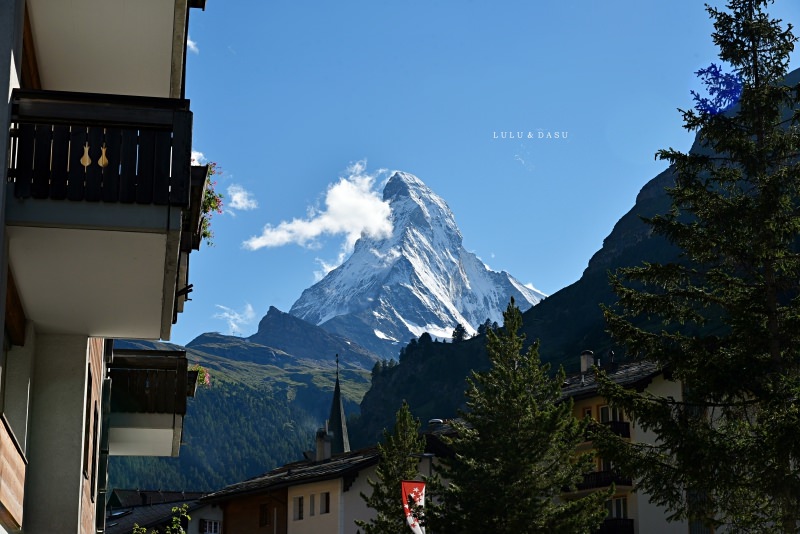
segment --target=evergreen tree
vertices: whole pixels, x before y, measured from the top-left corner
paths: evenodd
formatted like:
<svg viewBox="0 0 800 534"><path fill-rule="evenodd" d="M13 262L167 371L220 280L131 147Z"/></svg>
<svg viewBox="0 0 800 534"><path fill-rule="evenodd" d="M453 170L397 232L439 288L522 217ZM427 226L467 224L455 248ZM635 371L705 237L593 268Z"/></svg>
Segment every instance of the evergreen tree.
<svg viewBox="0 0 800 534"><path fill-rule="evenodd" d="M463 420L454 424L457 434L451 441L455 456L443 459L442 478L451 481L444 495L443 517L435 525L435 532L466 534L586 533L598 525L606 515L605 503L611 492L598 492L570 501L559 499L565 488L573 488L594 465L590 454L577 455L575 447L584 440L585 422L573 417L571 399L561 399L561 385L564 379L563 368L553 377L548 375L549 365L541 364L535 344L522 353L524 336L516 334L522 325L521 313L512 300L504 314L505 324L501 331L487 330L487 352L492 367L486 372L474 372L467 380L467 410L462 414Z"/></svg>
<svg viewBox="0 0 800 534"><path fill-rule="evenodd" d="M361 494L368 507L376 511L376 517L368 521L356 520L356 524L363 530L364 534L400 534L409 531L405 518L401 496L401 481L415 479L418 474L419 459L424 451L425 439L419 434L420 422L412 416L408 405L405 400L396 414L396 421L393 433L384 432L384 443L378 445L380 461L376 470L377 480L367 479L372 489L371 495Z"/></svg>
<svg viewBox="0 0 800 534"><path fill-rule="evenodd" d="M798 247L800 234L800 131L798 127L798 86L787 87L784 78L795 39L789 27L767 15L768 0L729 0L726 11L706 7L714 23L713 38L722 61L734 70L729 76L715 65L698 72L708 87L709 99L695 94L695 109L682 112L686 129L697 132L696 150L687 154L671 149L658 152L674 168L675 186L669 189L672 210L645 222L683 252L679 261L621 269L611 280L619 299L617 308L604 310L611 334L627 347L629 355L658 361L684 385L683 400L650 397L606 383L600 392L630 414L640 429L653 431L660 439L651 446L604 437L603 453L634 477L655 502L669 507L674 519L689 519L710 526L725 525L725 532L797 532L800 524L800 259Z"/></svg>
<svg viewBox="0 0 800 534"><path fill-rule="evenodd" d="M485 335L488 330L492 327L492 323L490 319L488 318L487 318L484 323L478 326L477 333L480 335Z"/></svg>
<svg viewBox="0 0 800 534"><path fill-rule="evenodd" d="M465 340L469 338L469 335L465 327L459 322L454 329L452 333L452 339L454 343L460 342Z"/></svg>

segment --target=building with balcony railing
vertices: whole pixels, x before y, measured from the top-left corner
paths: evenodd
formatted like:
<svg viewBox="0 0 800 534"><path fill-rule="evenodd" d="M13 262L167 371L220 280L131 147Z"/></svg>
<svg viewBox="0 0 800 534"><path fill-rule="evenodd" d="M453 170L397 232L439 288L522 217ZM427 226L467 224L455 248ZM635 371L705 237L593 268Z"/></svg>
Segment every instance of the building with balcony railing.
<svg viewBox="0 0 800 534"><path fill-rule="evenodd" d="M117 454L177 455L190 386L185 353L126 353L114 349L112 338L167 339L192 287L188 279L188 256L199 247L202 199L207 169L191 166L192 114L184 91L186 44L190 9L204 7L204 0L11 0L0 4L0 85L8 87L6 106L0 106L0 166L6 178L0 192L0 314L4 319L4 341L0 364L0 533L103 533L107 456Z"/></svg>
<svg viewBox="0 0 800 534"><path fill-rule="evenodd" d="M597 424L603 425L619 436L632 442L654 443L656 438L651 432L646 432L636 426L626 414L610 404L598 394L594 366L602 367L610 379L626 387L649 392L658 396L681 398L682 391L680 382L675 381L654 362L645 361L621 364L615 364L611 358L605 362L596 359L591 351L585 351L581 356L580 373L570 376L562 386L562 396L572 398L574 416L580 418L590 418ZM614 486L615 492L607 504L608 516L594 534L644 534L657 532L661 534L688 534L690 530L687 522L668 522L666 510L650 502L647 493L634 491L635 481L617 470L613 464L597 456L595 471L585 474L582 482L578 483L572 492L566 492L564 498L574 497ZM585 442L580 447L582 452L591 451L593 447L589 431Z"/></svg>

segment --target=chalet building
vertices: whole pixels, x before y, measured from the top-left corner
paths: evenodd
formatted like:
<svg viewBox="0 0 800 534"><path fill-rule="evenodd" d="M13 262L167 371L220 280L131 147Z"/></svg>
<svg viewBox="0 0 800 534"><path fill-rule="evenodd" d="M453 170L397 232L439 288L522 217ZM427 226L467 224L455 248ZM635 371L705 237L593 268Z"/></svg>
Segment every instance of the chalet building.
<svg viewBox="0 0 800 534"><path fill-rule="evenodd" d="M562 390L563 397L572 397L574 415L578 418L590 417L609 427L614 432L631 442L655 443L656 436L639 428L620 410L609 405L607 401L598 394L595 376L592 366L596 364L604 369L611 380L626 387L664 397L682 398L681 383L673 380L655 363L646 361L616 365L612 362L596 362L592 351L584 351L581 355L581 372L567 379ZM607 504L608 516L596 534L647 534L651 533L668 534L708 534L703 530L690 529L688 522L666 522L667 513L663 508L649 502L648 494L641 492L632 492L633 481L617 472L611 463L598 457L596 461L596 471L585 474L583 483L577 485L577 492L563 496L576 498L599 489L606 489L614 484L616 492ZM592 449L592 443L588 441L579 446L582 452Z"/></svg>
<svg viewBox="0 0 800 534"><path fill-rule="evenodd" d="M358 530L354 520L372 517L374 512L368 509L360 494L372 492L367 479L376 479L375 469L379 461L379 455L376 447L354 451L350 449L337 371L330 417L326 426L317 432L315 450L306 454L304 460L288 464L246 481L231 485L201 499L200 503L218 506L223 512L221 533L252 534L356 534Z"/></svg>
<svg viewBox="0 0 800 534"><path fill-rule="evenodd" d="M221 532L243 534L279 534L330 533L355 534L357 530L354 520L371 516L359 493L372 491L367 482L368 477L375 479L375 468L380 458L376 447L357 451L350 451L340 455L291 463L249 480L231 485L204 498L199 502L218 505L223 513Z"/></svg>
<svg viewBox="0 0 800 534"><path fill-rule="evenodd" d="M0 188L0 316L4 317L4 339L0 365L0 533L104 533L106 468L109 455L178 455L187 398L193 392L184 352L121 351L114 348L113 338L167 339L192 287L188 281L188 255L200 245L201 205L207 169L191 166L192 116L184 88L188 20L191 8L204 8L204 0L10 0L0 3L0 85L7 86L7 105L0 107L0 168L4 169L4 186Z"/></svg>

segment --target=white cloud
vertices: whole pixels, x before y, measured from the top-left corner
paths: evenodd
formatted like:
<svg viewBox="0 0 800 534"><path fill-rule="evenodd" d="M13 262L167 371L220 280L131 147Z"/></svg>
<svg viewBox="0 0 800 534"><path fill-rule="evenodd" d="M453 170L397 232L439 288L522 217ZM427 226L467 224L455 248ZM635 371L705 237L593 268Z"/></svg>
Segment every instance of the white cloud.
<svg viewBox="0 0 800 534"><path fill-rule="evenodd" d="M376 178L383 170L372 174L366 173L366 162L362 160L352 165L346 170L347 176L328 186L324 201L324 209L309 208L306 218L296 218L290 221L283 221L276 226L267 224L260 235L251 237L242 244L246 249L255 250L266 247L277 247L289 244L311 247L317 246L320 236L344 236L340 254L336 264L327 263L319 260L325 273L340 264L362 234L374 238L388 237L392 234L391 212L388 202L384 202L377 191L373 190Z"/></svg>
<svg viewBox="0 0 800 534"><path fill-rule="evenodd" d="M244 308L240 313L231 308L218 304L214 305L222 311L213 315L214 319L221 319L227 321L230 335L237 335L241 334L243 326L251 323L255 318L255 311L250 303L246 303Z"/></svg>
<svg viewBox="0 0 800 534"><path fill-rule="evenodd" d="M244 211L256 209L258 204L255 198L253 198L252 193L246 190L241 186L237 184L230 184L227 189L227 199L225 203L225 211L234 215L233 211Z"/></svg>
<svg viewBox="0 0 800 534"><path fill-rule="evenodd" d="M193 53L198 54L199 54L199 49L196 42L191 39L189 35L187 38L187 49Z"/></svg>
<svg viewBox="0 0 800 534"><path fill-rule="evenodd" d="M203 165L207 162L206 158L202 152L194 150L191 150L191 157L192 163L199 165Z"/></svg>

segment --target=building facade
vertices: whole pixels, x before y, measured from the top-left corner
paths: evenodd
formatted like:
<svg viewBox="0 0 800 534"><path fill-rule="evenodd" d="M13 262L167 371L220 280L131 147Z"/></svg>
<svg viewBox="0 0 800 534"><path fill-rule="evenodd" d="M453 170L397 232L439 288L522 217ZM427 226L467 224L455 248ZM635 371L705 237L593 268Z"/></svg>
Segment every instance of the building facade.
<svg viewBox="0 0 800 534"><path fill-rule="evenodd" d="M0 456L0 532L53 533L104 532L104 491L109 454L177 454L188 395L193 394L184 352L143 353L115 351L112 338L167 339L189 292L188 257L199 246L202 197L207 169L191 167L191 112L183 90L189 11L204 4L201 0L10 0L0 4L0 84L7 86L6 105L0 107L0 163L6 179L0 190L0 315L4 317L4 340L0 368Z"/></svg>
<svg viewBox="0 0 800 534"><path fill-rule="evenodd" d="M578 484L577 491L563 496L568 499L615 485L615 493L607 503L608 516L596 534L688 534L693 533L685 521L667 522L667 510L650 502L647 493L633 491L633 480L618 472L612 464L598 456L595 461L595 471L585 475L583 483ZM602 362L595 361L592 351L585 351L581 356L581 373L568 378L562 390L563 396L573 399L573 414L577 418L589 417L607 426L618 435L632 442L655 443L657 437L651 432L642 430L622 411L609 405L607 401L598 394L593 366ZM611 380L626 387L645 391L656 396L682 398L681 382L673 380L655 363L646 361L616 365L611 360L601 365ZM581 452L594 450L591 441L587 440L578 447Z"/></svg>

